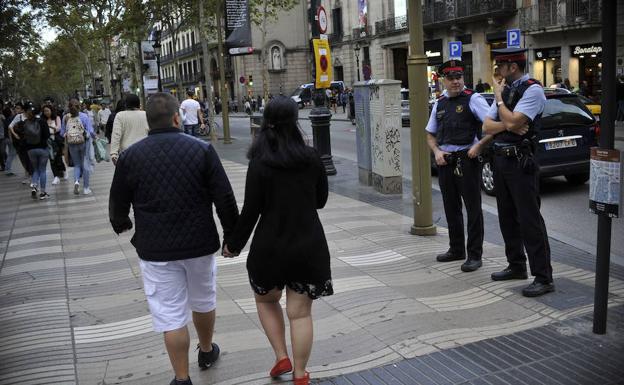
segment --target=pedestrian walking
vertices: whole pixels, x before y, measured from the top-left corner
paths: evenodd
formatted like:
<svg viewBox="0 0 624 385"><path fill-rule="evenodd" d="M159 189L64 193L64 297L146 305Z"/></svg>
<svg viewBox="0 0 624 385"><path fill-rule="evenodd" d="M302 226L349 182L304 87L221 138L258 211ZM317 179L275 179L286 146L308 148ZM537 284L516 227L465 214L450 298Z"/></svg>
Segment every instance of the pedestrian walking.
<svg viewBox="0 0 624 385"><path fill-rule="evenodd" d="M236 255L243 249L255 227L255 233L247 259L247 266L250 284L254 294L260 320L275 354L275 363L270 372L270 377L277 377L294 370L293 375L295 385L308 385L310 376L306 369L312 346L313 324L311 314L312 300L333 294L328 246L322 226L318 217L317 210L324 207L328 197L328 183L324 167L317 152L313 148L306 146L298 125L298 105L289 98L280 95L269 102L265 108L262 125L248 153L249 163L246 182L244 205L235 229L232 233L225 236L224 256L229 257ZM289 359L285 339L285 327L280 300L286 286L286 311L290 325L293 362Z"/></svg>
<svg viewBox="0 0 624 385"><path fill-rule="evenodd" d="M58 185L60 182L60 178L63 178L66 171L65 165L63 162L63 157L64 139L61 134L61 119L57 116L55 107L51 105L44 105L42 108L42 118L46 123L49 129L50 133L49 141L48 142L49 150L51 150L50 157L50 166L54 177L52 185Z"/></svg>
<svg viewBox="0 0 624 385"><path fill-rule="evenodd" d="M201 107L199 103L194 98L195 94L193 90L187 90L187 98L181 103L180 108L184 114L183 124L185 133L193 136L197 136L198 128L204 129L205 127L203 116L201 112Z"/></svg>
<svg viewBox="0 0 624 385"><path fill-rule="evenodd" d="M340 94L340 99L343 111L343 113L346 113L346 106L348 102L348 89L344 89Z"/></svg>
<svg viewBox="0 0 624 385"><path fill-rule="evenodd" d="M147 136L149 129L145 111L140 110L140 99L137 95L131 94L127 94L125 98L125 111L118 112L114 119L111 139L110 152L110 156L113 164L116 164L119 155L131 145Z"/></svg>
<svg viewBox="0 0 624 385"><path fill-rule="evenodd" d="M3 141L0 144L1 147L6 149L6 159L4 163L4 167L5 175L10 176L16 175L12 172L12 167L13 161L16 155L16 151L13 142L12 135L9 130L9 124L13 121L14 117L13 111L9 105L7 105L2 109L3 123L3 127L2 127L4 135Z"/></svg>
<svg viewBox="0 0 624 385"><path fill-rule="evenodd" d="M477 83L475 87L475 91L478 93L482 93L485 92L485 85L483 84L481 79L479 78Z"/></svg>
<svg viewBox="0 0 624 385"><path fill-rule="evenodd" d="M51 135L45 118L36 118L37 113L34 106L30 104L25 106L25 119L18 123L18 131L23 133L23 148L26 150L33 168L32 180L31 181L31 198L43 200L49 197L46 191L46 184L47 180L46 169L49 157L48 144L48 139Z"/></svg>
<svg viewBox="0 0 624 385"><path fill-rule="evenodd" d="M147 138L130 147L120 154L110 190L109 207L110 223L117 234L132 229L129 211L133 206L136 228L132 241L138 253L145 291L155 331L164 333L164 340L175 375L170 385L190 385L188 354L190 340L187 325L192 318L199 340L198 364L200 368L210 368L219 357L220 347L213 341L216 301L216 271L215 254L220 248L219 236L213 217L212 207L214 203L226 238L232 230L238 217L238 209L232 189L217 154L212 145L183 134L178 128L180 121L178 113L179 105L175 97L166 93L155 93L147 102L146 115L150 130Z"/></svg>
<svg viewBox="0 0 624 385"><path fill-rule="evenodd" d="M117 113L118 113L125 110L125 105L123 100L119 100L116 105L114 112L111 113L108 118L106 122L105 131L105 136L108 140L109 144L111 143L112 139L112 133L114 121Z"/></svg>
<svg viewBox="0 0 624 385"><path fill-rule="evenodd" d="M92 193L89 182L90 178L95 162L92 141L96 136L87 113L79 112L80 104L76 98L70 99L68 107L69 113L65 115L62 121L62 126L61 133L65 140L72 160L74 165L74 194L78 195L80 188L80 179L82 176L83 184L83 194L88 195Z"/></svg>
<svg viewBox="0 0 624 385"><path fill-rule="evenodd" d="M534 158L536 142L536 133L540 127L540 119L543 112L546 100L541 84L524 73L526 66L526 49L508 48L493 51L502 79L494 79L495 102L491 106L484 124L485 133L494 135L494 178L499 221L505 245L505 252L509 266L502 271L491 274L494 281L527 278L525 248L528 256L531 275L535 277L533 283L523 289L522 294L528 297L539 296L554 291L549 241L544 221L540 212L539 181L539 168Z"/></svg>
<svg viewBox="0 0 624 385"><path fill-rule="evenodd" d="M484 232L480 185L480 164L478 157L484 148L493 138L488 135L479 140L482 124L490 107L483 96L464 87L464 64L458 60L450 60L439 66L438 73L443 79L445 89L442 95L434 104L426 127L428 144L434 154L438 170L438 176L449 233L449 251L437 256L437 261L442 262L465 260L461 267L463 272L473 272L482 266L482 259ZM465 244L462 200L466 208L467 220L467 240Z"/></svg>
<svg viewBox="0 0 624 385"><path fill-rule="evenodd" d="M24 126L17 127L18 124L26 119L26 116L24 112L24 104L20 103L16 103L14 113L14 117L8 128L12 141L13 146L20 161L25 171L25 177L22 181L22 184L30 184L32 179L33 171L33 167L30 161L23 137L23 133L21 129ZM31 106L28 102L26 105Z"/></svg>
<svg viewBox="0 0 624 385"><path fill-rule="evenodd" d="M98 120L99 124L98 129L98 134L100 130L104 132L105 132L106 125L111 114L112 113L110 109L109 110L109 105L105 103L101 103L101 108L98 113Z"/></svg>

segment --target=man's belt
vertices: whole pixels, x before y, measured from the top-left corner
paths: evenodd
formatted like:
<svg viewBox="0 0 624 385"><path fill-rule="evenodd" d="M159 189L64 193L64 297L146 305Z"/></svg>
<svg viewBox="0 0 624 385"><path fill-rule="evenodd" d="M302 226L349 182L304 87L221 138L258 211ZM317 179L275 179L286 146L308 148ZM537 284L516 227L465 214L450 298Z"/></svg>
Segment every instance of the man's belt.
<svg viewBox="0 0 624 385"><path fill-rule="evenodd" d="M494 154L499 156L512 157L517 157L521 152L520 147L516 145L511 144L505 145L496 145L495 143L494 148Z"/></svg>

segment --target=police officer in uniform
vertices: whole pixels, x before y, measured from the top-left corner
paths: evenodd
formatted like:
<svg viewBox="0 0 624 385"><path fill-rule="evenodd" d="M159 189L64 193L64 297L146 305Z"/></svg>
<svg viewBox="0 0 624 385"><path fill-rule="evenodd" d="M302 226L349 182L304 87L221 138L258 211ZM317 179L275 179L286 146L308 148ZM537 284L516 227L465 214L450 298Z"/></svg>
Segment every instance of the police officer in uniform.
<svg viewBox="0 0 624 385"><path fill-rule="evenodd" d="M539 169L534 157L536 146L535 136L540 126L540 120L546 100L541 84L524 73L526 65L526 49L507 48L493 51L502 79L494 81L495 102L491 106L484 124L484 132L494 135L494 178L500 227L505 243L505 251L509 266L502 271L491 274L495 281L527 278L525 249L528 256L531 275L535 277L534 282L522 290L523 296L534 297L554 291L549 243L544 221L540 213L539 180Z"/></svg>
<svg viewBox="0 0 624 385"><path fill-rule="evenodd" d="M442 64L437 71L443 79L445 89L442 95L434 105L426 128L428 144L435 156L435 161L438 167L439 182L449 231L450 247L448 251L437 256L439 263L466 259L460 269L465 272L475 271L482 266L482 255L484 231L480 189L480 166L478 157L482 149L490 140L490 135L480 140L482 124L490 107L482 95L465 88L463 75L464 67L460 60L451 60ZM466 246L464 242L464 222L462 212L462 199L466 208L468 222L467 227L468 236Z"/></svg>

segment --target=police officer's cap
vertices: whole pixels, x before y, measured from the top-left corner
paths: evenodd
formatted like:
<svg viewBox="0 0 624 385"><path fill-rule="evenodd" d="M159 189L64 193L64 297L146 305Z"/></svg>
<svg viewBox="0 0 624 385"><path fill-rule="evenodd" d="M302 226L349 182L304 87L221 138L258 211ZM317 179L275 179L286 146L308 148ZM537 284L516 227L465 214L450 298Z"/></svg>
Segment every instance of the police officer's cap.
<svg viewBox="0 0 624 385"><path fill-rule="evenodd" d="M527 59L526 55L527 49L521 48L506 48L502 49L497 49L491 50L497 65L505 63L525 63Z"/></svg>
<svg viewBox="0 0 624 385"><path fill-rule="evenodd" d="M455 75L463 75L464 71L464 64L459 60L450 60L441 64L438 68L438 73L440 76Z"/></svg>

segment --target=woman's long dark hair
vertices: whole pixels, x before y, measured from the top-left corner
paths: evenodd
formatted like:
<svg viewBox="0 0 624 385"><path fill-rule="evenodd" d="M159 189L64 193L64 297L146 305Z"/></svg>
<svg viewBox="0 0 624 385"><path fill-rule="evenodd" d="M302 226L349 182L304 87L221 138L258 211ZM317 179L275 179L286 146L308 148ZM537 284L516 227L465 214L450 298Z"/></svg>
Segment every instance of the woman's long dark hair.
<svg viewBox="0 0 624 385"><path fill-rule="evenodd" d="M292 168L304 166L311 162L313 152L306 144L297 122L298 118L298 105L288 97L279 96L272 99L266 106L263 116L263 122L246 156L251 160L259 160L271 166L285 168Z"/></svg>
<svg viewBox="0 0 624 385"><path fill-rule="evenodd" d="M50 105L43 105L41 108L41 116L46 122L47 120L46 116L45 118L44 109L46 108L50 109L51 112L50 119L51 120L55 121L57 116L56 108L54 106Z"/></svg>

